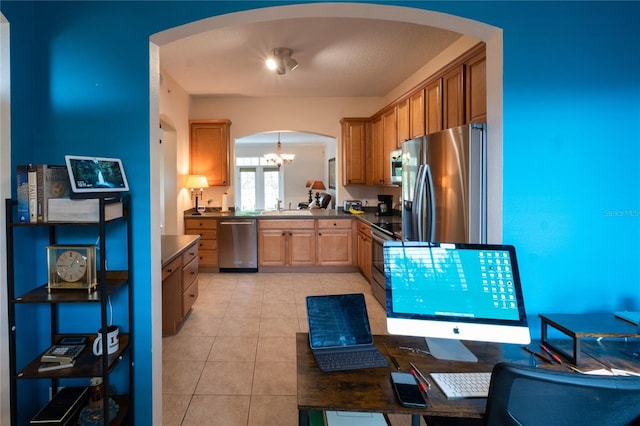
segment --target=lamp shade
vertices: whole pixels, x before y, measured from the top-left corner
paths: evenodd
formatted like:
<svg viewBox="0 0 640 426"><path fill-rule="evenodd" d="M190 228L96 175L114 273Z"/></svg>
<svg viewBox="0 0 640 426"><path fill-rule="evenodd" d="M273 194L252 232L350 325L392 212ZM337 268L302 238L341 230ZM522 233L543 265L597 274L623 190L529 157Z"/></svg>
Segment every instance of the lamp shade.
<svg viewBox="0 0 640 426"><path fill-rule="evenodd" d="M307 180L306 185L307 188L310 188L312 185L314 181L312 180Z"/></svg>
<svg viewBox="0 0 640 426"><path fill-rule="evenodd" d="M207 177L202 175L189 175L187 179L185 187L193 189L198 188L205 188L209 186L208 183Z"/></svg>
<svg viewBox="0 0 640 426"><path fill-rule="evenodd" d="M314 181L310 188L313 190L326 190L326 188L323 183L322 181Z"/></svg>

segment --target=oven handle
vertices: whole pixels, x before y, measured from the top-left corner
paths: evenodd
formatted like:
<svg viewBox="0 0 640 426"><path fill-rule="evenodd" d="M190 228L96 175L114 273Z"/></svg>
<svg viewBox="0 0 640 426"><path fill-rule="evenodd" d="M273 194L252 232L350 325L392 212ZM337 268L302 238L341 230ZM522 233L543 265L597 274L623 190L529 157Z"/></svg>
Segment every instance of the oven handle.
<svg viewBox="0 0 640 426"><path fill-rule="evenodd" d="M382 244L386 241L394 240L395 239L391 236L371 230L371 235L372 239L381 244Z"/></svg>

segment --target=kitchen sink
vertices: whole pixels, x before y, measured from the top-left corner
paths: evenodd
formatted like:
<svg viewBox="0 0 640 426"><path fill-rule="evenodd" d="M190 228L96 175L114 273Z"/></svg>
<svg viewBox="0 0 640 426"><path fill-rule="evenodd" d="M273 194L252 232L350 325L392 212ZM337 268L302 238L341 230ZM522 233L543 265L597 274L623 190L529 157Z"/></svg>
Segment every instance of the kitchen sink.
<svg viewBox="0 0 640 426"><path fill-rule="evenodd" d="M275 210L265 210L260 213L260 215L265 216L311 216L312 212L308 210L283 210L279 211Z"/></svg>

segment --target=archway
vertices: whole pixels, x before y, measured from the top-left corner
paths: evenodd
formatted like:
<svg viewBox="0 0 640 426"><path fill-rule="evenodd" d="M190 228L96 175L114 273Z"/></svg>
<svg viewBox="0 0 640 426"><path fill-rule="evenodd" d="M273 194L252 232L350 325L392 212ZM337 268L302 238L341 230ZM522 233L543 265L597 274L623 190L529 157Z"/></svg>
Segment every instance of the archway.
<svg viewBox="0 0 640 426"><path fill-rule="evenodd" d="M197 33L219 27L272 20L323 17L377 19L418 24L450 30L476 38L486 43L487 65L487 97L488 147L488 241L502 241L502 110L503 100L502 73L503 63L502 58L503 46L501 29L479 22L451 15L420 9L369 4L326 4L318 3L257 9L212 17L154 34L150 39L150 113L151 209L156 209L160 207L158 182L159 156L154 147L158 141L159 91L159 46ZM152 310L153 324L161 324L161 286L152 286L154 293ZM162 386L154 385L153 404L154 419L161 419L162 399ZM155 378L161 377L161 350L154 350L153 355L153 374ZM152 259L160 259L160 232L151 236ZM154 326L152 338L154 348L162 348L161 328ZM151 272L152 282L160 282L160 265L155 265ZM157 219L152 218L151 229L158 229Z"/></svg>

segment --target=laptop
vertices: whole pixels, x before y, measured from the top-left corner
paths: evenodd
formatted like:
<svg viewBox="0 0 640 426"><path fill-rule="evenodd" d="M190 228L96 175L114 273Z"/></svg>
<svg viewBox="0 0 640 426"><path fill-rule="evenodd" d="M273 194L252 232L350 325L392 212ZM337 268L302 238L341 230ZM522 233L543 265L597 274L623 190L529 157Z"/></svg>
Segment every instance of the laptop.
<svg viewBox="0 0 640 426"><path fill-rule="evenodd" d="M389 365L385 357L374 345L364 297L361 293L349 294L308 296L306 300L308 318L310 347L319 366L322 371L336 371L366 368L385 367Z"/></svg>
<svg viewBox="0 0 640 426"><path fill-rule="evenodd" d="M626 311L617 311L614 313L615 317L616 317L626 321L634 325L639 325L640 319L640 312Z"/></svg>

